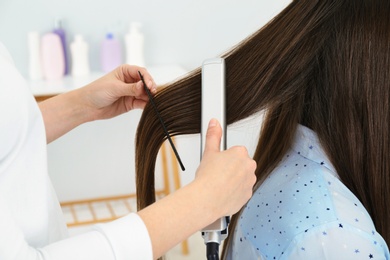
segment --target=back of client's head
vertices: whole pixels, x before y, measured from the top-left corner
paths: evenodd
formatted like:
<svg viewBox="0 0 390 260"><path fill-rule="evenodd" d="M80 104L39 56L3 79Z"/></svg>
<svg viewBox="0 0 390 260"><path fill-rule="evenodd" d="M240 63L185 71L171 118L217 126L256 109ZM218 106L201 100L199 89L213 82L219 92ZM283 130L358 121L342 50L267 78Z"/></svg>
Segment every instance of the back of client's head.
<svg viewBox="0 0 390 260"><path fill-rule="evenodd" d="M390 90L390 20L388 16L390 9L390 0L335 0L319 1L303 0L294 1L267 25L224 55L226 65L227 123L231 124L262 110L266 112L254 158L258 164L256 172L259 184L271 172L291 145L298 124L303 124L316 132L327 154L344 184L361 200L373 219L377 229L388 242L390 238L390 225L388 221L390 193L390 140L389 136ZM200 68L185 77L161 89L155 96L156 103L171 135L200 133L200 113L201 83ZM136 144L136 156L138 209L144 208L155 201L154 188L154 169L158 150L166 138L151 106L147 105L142 116L137 133ZM232 219L231 230L235 227L237 213Z"/></svg>

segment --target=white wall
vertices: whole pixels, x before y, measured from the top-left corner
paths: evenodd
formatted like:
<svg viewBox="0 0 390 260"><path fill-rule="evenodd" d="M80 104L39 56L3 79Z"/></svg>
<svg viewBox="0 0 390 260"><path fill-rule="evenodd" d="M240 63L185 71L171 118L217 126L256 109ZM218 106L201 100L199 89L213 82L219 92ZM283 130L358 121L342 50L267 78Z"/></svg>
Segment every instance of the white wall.
<svg viewBox="0 0 390 260"><path fill-rule="evenodd" d="M64 27L68 33L68 42L72 39L75 33L82 33L90 44L90 57L92 69L96 71L99 67L98 57L99 45L108 29L122 37L127 30L129 22L137 21L142 23L146 41L145 46L147 65L166 64L178 64L187 69L191 69L200 65L204 59L216 56L223 52L263 25L292 0L181 0L144 0L140 1L128 0L0 0L0 39L11 52L19 69L27 76L27 60L26 33L31 30L37 30L42 33L52 30L55 17L62 17L64 21Z"/></svg>
<svg viewBox="0 0 390 260"><path fill-rule="evenodd" d="M243 0L239 1L227 0L145 0L141 1L127 0L34 0L0 0L0 39L6 46L14 57L17 67L27 76L27 60L26 33L31 30L37 30L43 33L52 29L54 18L59 16L64 19L64 27L68 33L68 42L75 33L82 33L91 46L90 59L93 70L98 70L98 45L107 30L112 30L122 37L130 21L138 21L142 23L146 41L145 48L147 66L166 65L179 65L187 71L199 66L204 59L217 56L227 50L263 25L291 1L287 0ZM134 190L134 145L135 129L140 113L139 110L108 121L95 122L81 126L48 146L49 172L60 199L69 200L121 194ZM194 179L194 173L199 162L199 136L178 137L178 149L187 170L181 174L183 185ZM239 144L247 145L250 151L255 150L253 139L257 136L259 128L259 117L243 125L229 127L228 146Z"/></svg>

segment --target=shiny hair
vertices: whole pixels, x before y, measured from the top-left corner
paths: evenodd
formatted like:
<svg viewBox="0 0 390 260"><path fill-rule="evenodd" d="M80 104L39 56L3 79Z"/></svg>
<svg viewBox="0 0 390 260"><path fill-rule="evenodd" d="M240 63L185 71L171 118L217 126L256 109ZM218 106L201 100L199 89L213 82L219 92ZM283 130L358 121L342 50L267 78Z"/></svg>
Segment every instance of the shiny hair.
<svg viewBox="0 0 390 260"><path fill-rule="evenodd" d="M258 165L256 172L258 185L268 176L291 146L298 124L302 124L316 132L325 151L342 181L361 201L371 216L378 231L386 241L390 241L390 127L390 18L390 0L327 0L323 1L295 0L265 26L223 55L226 64L227 120L228 125L262 111L266 111L254 157ZM164 87L154 96L161 114L171 135L195 134L200 132L201 112L201 77L199 68L184 77ZM136 174L138 209L142 209L155 201L154 186L154 169L158 150L166 138L152 107L147 104L138 127L136 141ZM232 235L239 212L233 216L229 228ZM225 245L230 243L229 237Z"/></svg>

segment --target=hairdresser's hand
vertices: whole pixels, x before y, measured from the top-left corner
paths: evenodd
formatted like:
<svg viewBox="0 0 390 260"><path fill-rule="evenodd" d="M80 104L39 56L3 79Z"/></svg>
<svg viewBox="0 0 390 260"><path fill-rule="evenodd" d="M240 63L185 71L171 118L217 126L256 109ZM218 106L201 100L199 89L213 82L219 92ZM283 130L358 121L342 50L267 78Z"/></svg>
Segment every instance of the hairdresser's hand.
<svg viewBox="0 0 390 260"><path fill-rule="evenodd" d="M206 139L205 149L201 163L197 171L195 182L201 183L200 195L205 196L205 205L210 207L210 209L215 211L216 218L227 215L231 215L235 213L248 201L252 194L252 189L256 179L254 172L256 168L256 162L250 158L246 148L242 146L236 146L224 151L220 151L220 144L222 133L222 128L216 119L210 121Z"/></svg>
<svg viewBox="0 0 390 260"><path fill-rule="evenodd" d="M234 147L222 152L219 150L222 133L222 128L216 120L212 120L207 132L206 145L202 161L197 171L197 175L194 181L143 209L138 213L148 230L152 244L154 260L162 255L174 246L196 232L223 216L231 215L235 213L248 201L252 194L252 189L255 182L255 177L254 173L256 166L255 161L250 158L245 147Z"/></svg>
<svg viewBox="0 0 390 260"><path fill-rule="evenodd" d="M125 64L83 88L84 93L81 95L86 98L85 103L88 109L87 110L90 114L91 120L104 119L111 118L128 111L134 109L144 108L148 100L143 84L138 73L139 70L144 78L146 84L153 94L156 92L156 84L145 68Z"/></svg>
<svg viewBox="0 0 390 260"><path fill-rule="evenodd" d="M143 87L138 71L142 73L146 83L152 93L156 93L156 85L150 75L145 68L127 65L122 65L110 73L84 87L58 95L39 103L39 105L44 120L46 131L47 143L49 143L81 124L94 120L111 118L133 109L139 108L143 108L148 101L148 97Z"/></svg>

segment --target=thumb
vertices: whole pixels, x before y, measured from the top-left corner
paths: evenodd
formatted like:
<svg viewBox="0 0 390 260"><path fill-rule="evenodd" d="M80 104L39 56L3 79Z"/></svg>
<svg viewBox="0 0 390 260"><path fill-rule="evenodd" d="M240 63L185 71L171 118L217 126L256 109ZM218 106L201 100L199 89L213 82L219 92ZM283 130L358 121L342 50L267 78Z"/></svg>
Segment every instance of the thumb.
<svg viewBox="0 0 390 260"><path fill-rule="evenodd" d="M210 152L213 152L220 151L220 146L222 134L222 129L218 121L218 120L214 118L210 120L207 131L205 144L204 155Z"/></svg>
<svg viewBox="0 0 390 260"><path fill-rule="evenodd" d="M144 91L144 89L142 81L137 81L139 82L131 83L126 83L127 87L125 95L128 96L137 96L141 95Z"/></svg>
<svg viewBox="0 0 390 260"><path fill-rule="evenodd" d="M141 94L145 94L146 96L146 91L145 91L143 82L141 81L137 81L139 82L129 83L123 83L122 85L123 87L118 89L122 92L120 94L123 96L132 96L137 97L143 95ZM149 81L146 86L152 94L156 92L152 82L150 81Z"/></svg>

